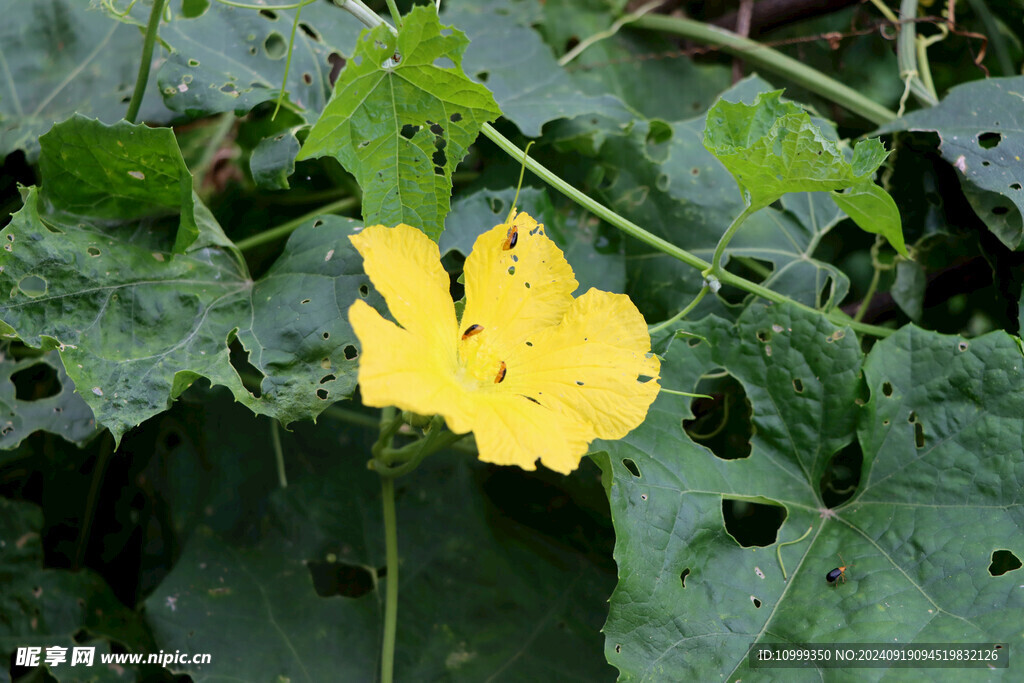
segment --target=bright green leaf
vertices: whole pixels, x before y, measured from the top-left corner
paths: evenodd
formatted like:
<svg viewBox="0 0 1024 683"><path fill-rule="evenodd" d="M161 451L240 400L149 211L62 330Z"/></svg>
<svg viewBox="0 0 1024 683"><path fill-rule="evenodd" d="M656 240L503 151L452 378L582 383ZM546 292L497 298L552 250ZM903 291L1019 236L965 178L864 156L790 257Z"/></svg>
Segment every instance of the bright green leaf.
<svg viewBox="0 0 1024 683"><path fill-rule="evenodd" d="M443 230L443 221L449 209L452 173L485 123L501 114L487 89L467 79L461 68L462 53L468 43L460 31L441 26L433 9L417 5L407 17L397 38L383 25L362 34L355 53L336 84L334 96L311 131L298 158L333 156L355 176L363 191L363 216L367 223L394 225L402 222L419 228L436 240Z"/></svg>
<svg viewBox="0 0 1024 683"><path fill-rule="evenodd" d="M889 133L902 130L917 131L934 131L939 135L941 156L957 170L963 190L972 206L989 228L1008 248L1018 250L1024 245L1024 192L1021 188L1024 180L1024 115L1022 111L1024 87L1024 75L1007 78L990 78L962 84L952 88L938 105L912 113L880 128L877 133Z"/></svg>
<svg viewBox="0 0 1024 683"><path fill-rule="evenodd" d="M832 192L831 196L834 202L862 229L866 232L883 235L896 251L906 258L911 258L904 243L899 210L893 198L881 187L868 180L840 192ZM865 145L861 144L858 149Z"/></svg>
<svg viewBox="0 0 1024 683"><path fill-rule="evenodd" d="M876 139L860 143L867 149L854 151L854 164L850 163L834 141L826 138L804 110L794 104L780 101L782 91L761 94L752 106L720 100L708 112L704 144L732 173L749 205L759 208L769 205L786 193L844 189L869 178L885 158L885 151Z"/></svg>

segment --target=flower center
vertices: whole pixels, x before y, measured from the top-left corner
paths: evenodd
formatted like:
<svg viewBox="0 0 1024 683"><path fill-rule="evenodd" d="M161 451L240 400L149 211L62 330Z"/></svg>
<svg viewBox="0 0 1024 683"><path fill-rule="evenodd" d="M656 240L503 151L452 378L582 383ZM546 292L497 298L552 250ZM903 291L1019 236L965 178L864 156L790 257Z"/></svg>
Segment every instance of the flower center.
<svg viewBox="0 0 1024 683"><path fill-rule="evenodd" d="M504 380L507 370L506 366L495 347L490 341L490 336L484 328L477 324L465 326L459 344L459 374L467 388L479 389L491 385L500 383Z"/></svg>

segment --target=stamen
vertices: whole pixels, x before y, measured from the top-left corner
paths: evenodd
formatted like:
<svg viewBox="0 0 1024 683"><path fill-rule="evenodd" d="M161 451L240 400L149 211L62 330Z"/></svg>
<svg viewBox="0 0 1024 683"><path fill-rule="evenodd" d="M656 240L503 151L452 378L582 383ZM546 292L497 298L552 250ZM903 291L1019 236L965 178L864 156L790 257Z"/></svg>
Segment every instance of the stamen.
<svg viewBox="0 0 1024 683"><path fill-rule="evenodd" d="M504 361L500 361L499 369L494 381L494 383L500 383L504 380L506 373L506 364Z"/></svg>
<svg viewBox="0 0 1024 683"><path fill-rule="evenodd" d="M473 324L467 328L462 335L462 340L465 341L470 337L478 334L484 330L483 326L477 324Z"/></svg>

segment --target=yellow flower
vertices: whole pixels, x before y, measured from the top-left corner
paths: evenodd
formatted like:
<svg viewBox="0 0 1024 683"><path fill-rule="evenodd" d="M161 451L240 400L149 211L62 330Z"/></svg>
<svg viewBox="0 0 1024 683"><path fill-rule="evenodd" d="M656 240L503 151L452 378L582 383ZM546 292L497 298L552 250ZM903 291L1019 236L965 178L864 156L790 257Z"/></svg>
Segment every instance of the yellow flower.
<svg viewBox="0 0 1024 683"><path fill-rule="evenodd" d="M543 227L523 212L478 237L464 267L466 305L458 321L447 274L441 265L438 246L420 231L407 225L369 227L349 238L364 259L364 270L385 300L397 326L359 299L349 308L349 319L362 345L358 378L364 404L379 407L393 406L424 415L440 414L454 433L474 432L481 461L533 469L538 458L546 467L566 474L576 468L593 438L619 439L641 423L658 392L659 359L650 352L650 339L644 319L627 296L592 289L576 299L572 295L578 284L560 249L544 234Z"/></svg>

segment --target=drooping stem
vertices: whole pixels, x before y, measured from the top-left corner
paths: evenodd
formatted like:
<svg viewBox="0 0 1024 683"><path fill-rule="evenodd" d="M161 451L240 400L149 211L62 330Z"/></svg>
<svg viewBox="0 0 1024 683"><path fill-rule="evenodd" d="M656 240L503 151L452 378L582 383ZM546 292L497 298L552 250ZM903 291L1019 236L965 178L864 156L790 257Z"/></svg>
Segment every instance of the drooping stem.
<svg viewBox="0 0 1024 683"><path fill-rule="evenodd" d="M399 575L399 566L397 535L397 523L395 505L394 478L381 476L381 489L386 552L386 578L384 628L381 655L381 683L394 683L394 656L396 640Z"/></svg>
<svg viewBox="0 0 1024 683"><path fill-rule="evenodd" d="M237 241L236 246L239 250L244 251L281 239L289 235L302 224L320 215L330 214L351 209L359 204L360 199L355 197L347 197L326 205L276 227L253 236Z"/></svg>
<svg viewBox="0 0 1024 683"><path fill-rule="evenodd" d="M867 292L853 318L854 322L860 322L864 317L868 309L876 291L880 280L881 269L878 264L875 264L872 277Z"/></svg>
<svg viewBox="0 0 1024 683"><path fill-rule="evenodd" d="M652 13L640 17L631 23L631 27L666 32L716 47L727 53L740 57L750 65L780 75L821 96L834 102L876 124L880 124L896 119L896 114L852 88L801 62L752 40L741 37L732 32L693 20Z"/></svg>
<svg viewBox="0 0 1024 683"><path fill-rule="evenodd" d="M710 291L709 287L705 284L692 301L687 306L674 316L658 324L649 327L649 335L653 335L683 319L693 310Z"/></svg>
<svg viewBox="0 0 1024 683"><path fill-rule="evenodd" d="M144 39L143 50L135 87L124 119L135 124L148 83L153 53L160 21L166 0L155 0L151 10Z"/></svg>
<svg viewBox="0 0 1024 683"><path fill-rule="evenodd" d="M721 271L721 260L724 254L726 248L738 230L740 226L748 217L754 213L757 209L748 205L733 221L719 240L713 255L710 273L717 277Z"/></svg>

